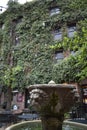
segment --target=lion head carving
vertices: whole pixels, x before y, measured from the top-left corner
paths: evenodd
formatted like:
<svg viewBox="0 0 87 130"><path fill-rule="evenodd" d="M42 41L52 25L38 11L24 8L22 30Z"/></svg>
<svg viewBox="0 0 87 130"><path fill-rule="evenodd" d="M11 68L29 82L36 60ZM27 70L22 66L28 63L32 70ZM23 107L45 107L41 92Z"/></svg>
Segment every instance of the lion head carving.
<svg viewBox="0 0 87 130"><path fill-rule="evenodd" d="M39 108L44 105L45 104L46 104L48 97L47 93L40 89L32 89L34 90L30 91L30 105L37 109L37 108L41 109Z"/></svg>

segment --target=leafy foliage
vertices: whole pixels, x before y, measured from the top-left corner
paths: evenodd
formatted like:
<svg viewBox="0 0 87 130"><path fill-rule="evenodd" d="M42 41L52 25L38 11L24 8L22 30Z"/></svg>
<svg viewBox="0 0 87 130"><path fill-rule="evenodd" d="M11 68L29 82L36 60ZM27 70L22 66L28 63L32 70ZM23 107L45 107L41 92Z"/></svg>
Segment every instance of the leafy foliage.
<svg viewBox="0 0 87 130"><path fill-rule="evenodd" d="M71 58L68 62L67 64L65 60L64 60L62 65L60 64L56 64L53 66L54 62L53 59L53 55L54 51L50 49L50 46L54 45L58 47L54 47L59 49L58 45L59 45L65 49L73 47L74 50L79 50L78 45L79 44L83 43L84 42L79 42L79 40L84 40L76 36L76 38L75 39L71 39L65 38L62 43L57 45L54 41L53 39L52 30L57 29L61 26L64 27L64 25L69 24L73 22L77 22L82 19L84 19L87 15L87 10L86 6L87 4L86 0L81 1L81 0L75 1L77 0L61 0L54 0L56 1L47 0L41 1L43 0L38 0L30 2L25 3L24 5L20 5L17 1L18 0L10 0L8 3L8 9L2 14L0 14L0 25L4 24L4 29L0 28L0 57L1 61L0 72L1 75L0 80L1 84L8 86L10 83L12 88L17 87L21 89L30 84L41 83L47 83L54 77L56 81L61 82L64 80L66 81L67 79L70 81L78 79L76 76L76 79L72 78L71 74L68 72L70 72L75 75L73 71L71 70L75 70L75 66L73 66L74 62L75 62L77 67L78 63L74 61L75 57ZM57 8L57 4L60 11L60 13L52 16L50 16L50 12L51 8L56 6ZM81 73L80 72L76 70L78 72L78 76L79 78ZM81 58L82 61L82 57L80 57L79 56L79 64L80 62L80 58ZM64 69L65 70L58 69L60 68ZM84 68L82 72L83 74L84 72ZM54 73L55 71L54 75L53 77L53 71ZM87 38L84 35L85 39ZM71 62L73 59L73 63ZM56 74L58 74L58 78L57 76ZM70 79L68 79L69 75ZM69 66L72 65L73 67ZM84 34L79 34L82 35ZM74 44L77 43L76 45ZM67 69L69 68L70 70ZM58 71L55 70L57 69Z"/></svg>
<svg viewBox="0 0 87 130"><path fill-rule="evenodd" d="M79 82L87 77L87 59L86 61L87 57L86 53L87 51L87 28L86 30L87 26L87 20L83 20L85 21L81 21L79 22L81 30L81 31L77 33L73 39L68 39L70 38L65 37L62 43L63 44L59 43L54 46L51 47L56 49L57 48L63 47L66 50L68 47L71 51L72 49L75 53L76 54L72 56L72 55L68 58L67 58L59 64L54 65L54 72L53 70L54 76L54 80L56 80L58 82ZM57 80L56 78L57 75Z"/></svg>

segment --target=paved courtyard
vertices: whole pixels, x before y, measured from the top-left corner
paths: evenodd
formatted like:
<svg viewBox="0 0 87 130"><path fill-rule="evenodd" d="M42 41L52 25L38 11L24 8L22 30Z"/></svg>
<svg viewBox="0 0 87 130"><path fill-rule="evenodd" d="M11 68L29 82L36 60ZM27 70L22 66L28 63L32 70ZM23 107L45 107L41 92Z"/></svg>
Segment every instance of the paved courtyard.
<svg viewBox="0 0 87 130"><path fill-rule="evenodd" d="M4 124L0 125L0 130L4 130L9 126L12 124L8 124L2 123Z"/></svg>

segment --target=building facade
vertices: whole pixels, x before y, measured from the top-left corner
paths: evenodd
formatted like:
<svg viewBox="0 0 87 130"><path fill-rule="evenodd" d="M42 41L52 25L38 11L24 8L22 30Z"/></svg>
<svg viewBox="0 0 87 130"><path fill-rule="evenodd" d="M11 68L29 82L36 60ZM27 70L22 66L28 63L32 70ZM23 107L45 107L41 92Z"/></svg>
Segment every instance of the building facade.
<svg viewBox="0 0 87 130"><path fill-rule="evenodd" d="M81 5L78 1L66 0L36 0L34 1L25 3L24 5L20 5L19 3L15 1L9 2L8 7L8 8L4 13L0 15L0 45L1 43L0 50L1 60L0 62L6 66L5 68L3 67L5 74L5 82L6 87L8 85L8 81L11 82L11 87L14 88L18 88L18 90L24 91L24 88L30 84L47 83L52 79L53 79L52 71L53 67L54 64L58 63L66 57L70 55L70 54L74 55L74 51L67 49L67 51L64 51L63 48L57 49L50 49L50 46L54 45L58 42L61 43L65 35L66 36L72 39L74 35L78 30L78 22L81 20L85 19L87 16L85 12L86 8L83 9ZM79 5L79 10L78 7L78 3ZM3 84L2 81L1 84Z"/></svg>

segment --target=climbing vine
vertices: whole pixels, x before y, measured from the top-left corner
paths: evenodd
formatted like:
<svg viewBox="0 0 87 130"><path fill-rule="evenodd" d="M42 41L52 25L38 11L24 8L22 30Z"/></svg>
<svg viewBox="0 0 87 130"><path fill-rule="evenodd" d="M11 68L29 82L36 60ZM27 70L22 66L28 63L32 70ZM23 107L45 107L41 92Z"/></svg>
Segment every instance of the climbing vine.
<svg viewBox="0 0 87 130"><path fill-rule="evenodd" d="M52 76L53 70L53 64L54 66L53 55L54 51L49 47L56 44L53 38L53 34L51 32L55 29L60 27L66 24L66 23L70 24L74 22L75 23L87 17L87 7L86 9L87 2L84 0L83 1L79 0L78 1L74 0L54 0L56 1L48 0L37 0L30 2L28 2L23 5L19 4L16 0L9 0L8 5L8 9L2 14L0 14L0 26L4 25L4 29L0 28L0 53L2 66L6 66L5 70L0 69L3 72L2 77L3 81L6 81L4 78L5 74L9 73L8 74L13 77L11 81L11 87L16 87L20 86L19 89L28 86L29 84L42 83L47 83L54 77ZM50 11L53 7L57 7L60 9L60 13L52 16L50 15ZM17 74L13 74L14 67L17 71L18 66L20 69ZM7 85L7 83L3 82L3 84ZM11 75L10 74L9 67L11 71Z"/></svg>
<svg viewBox="0 0 87 130"><path fill-rule="evenodd" d="M68 48L69 50L73 50L74 52L73 56L72 54L68 57L66 58L61 62L54 65L53 70L54 80L56 80L56 82L67 82L72 83L70 82L75 82L79 83L86 78L87 78L87 59L86 61L87 57L86 53L87 51L87 37L86 39L87 35L87 20L86 18L83 22L83 20L78 23L80 25L79 32L76 33L73 39L71 39L67 37L65 37L61 43L57 43L56 45L52 46L51 45L52 49L57 49L61 47L65 50Z"/></svg>

